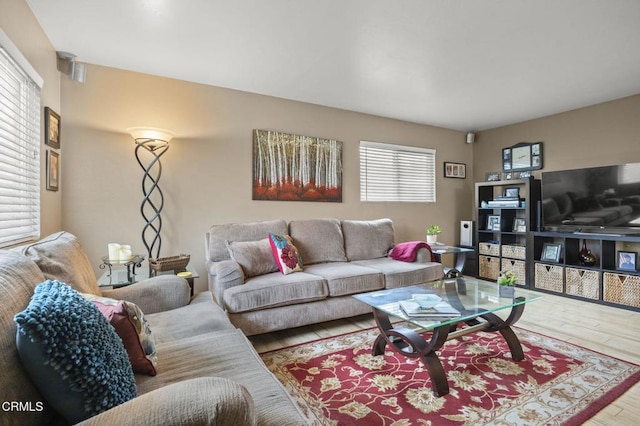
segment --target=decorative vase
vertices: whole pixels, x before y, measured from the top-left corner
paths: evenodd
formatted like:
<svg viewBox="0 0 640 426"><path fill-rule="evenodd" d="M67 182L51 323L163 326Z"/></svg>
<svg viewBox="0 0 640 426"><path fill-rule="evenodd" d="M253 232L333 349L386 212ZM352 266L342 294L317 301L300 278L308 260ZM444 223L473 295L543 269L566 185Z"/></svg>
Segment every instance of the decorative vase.
<svg viewBox="0 0 640 426"><path fill-rule="evenodd" d="M596 264L597 260L596 256L592 254L591 250L589 250L586 244L586 240L583 240L583 246L578 255L580 263L585 266L593 266Z"/></svg>
<svg viewBox="0 0 640 426"><path fill-rule="evenodd" d="M427 235L427 243L430 244L435 244L437 241L437 234L433 235Z"/></svg>
<svg viewBox="0 0 640 426"><path fill-rule="evenodd" d="M499 296L503 298L509 298L513 299L515 296L515 287L513 286L504 286L500 285L499 288Z"/></svg>

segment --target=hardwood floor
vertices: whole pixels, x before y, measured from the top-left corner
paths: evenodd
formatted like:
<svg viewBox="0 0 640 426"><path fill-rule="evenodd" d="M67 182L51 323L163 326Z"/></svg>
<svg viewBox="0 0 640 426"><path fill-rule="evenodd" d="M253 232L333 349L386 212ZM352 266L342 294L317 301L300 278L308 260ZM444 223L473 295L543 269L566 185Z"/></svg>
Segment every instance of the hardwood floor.
<svg viewBox="0 0 640 426"><path fill-rule="evenodd" d="M542 295L544 299L527 304L524 313L517 326L603 353L627 361L640 364L640 313L595 304L548 294L518 289L518 295ZM263 352L375 326L372 316L368 314L348 319L335 321L255 336L249 338L258 352ZM640 423L640 382L584 424L590 426L617 425L636 425Z"/></svg>

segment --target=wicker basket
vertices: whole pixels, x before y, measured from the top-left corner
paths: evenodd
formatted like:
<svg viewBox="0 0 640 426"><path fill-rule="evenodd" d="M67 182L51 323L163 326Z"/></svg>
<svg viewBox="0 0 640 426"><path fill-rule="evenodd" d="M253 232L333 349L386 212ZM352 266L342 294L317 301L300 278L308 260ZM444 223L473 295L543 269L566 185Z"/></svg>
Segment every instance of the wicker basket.
<svg viewBox="0 0 640 426"><path fill-rule="evenodd" d="M603 300L610 302L629 306L640 307L640 276L620 274L605 272L603 278Z"/></svg>
<svg viewBox="0 0 640 426"><path fill-rule="evenodd" d="M582 269L568 267L565 269L566 289L566 293L591 299L598 300L600 295L599 286L600 275L599 271Z"/></svg>
<svg viewBox="0 0 640 426"><path fill-rule="evenodd" d="M521 285L526 285L526 263L523 261L507 259L501 259L501 266L500 271L512 271L517 277L516 284Z"/></svg>
<svg viewBox="0 0 640 426"><path fill-rule="evenodd" d="M159 272L163 271L174 270L184 270L189 262L191 255L181 254L182 255L159 258L155 259L151 258L149 260L150 267L154 270Z"/></svg>
<svg viewBox="0 0 640 426"><path fill-rule="evenodd" d="M479 254L482 254L492 256L499 256L500 254L500 244L482 242L480 243L479 244Z"/></svg>
<svg viewBox="0 0 640 426"><path fill-rule="evenodd" d="M526 247L519 245L502 245L502 256L505 257L517 259L526 259Z"/></svg>
<svg viewBox="0 0 640 426"><path fill-rule="evenodd" d="M497 280L500 270L499 266L500 259L486 256L479 255L479 276L483 278L489 278L487 279Z"/></svg>
<svg viewBox="0 0 640 426"><path fill-rule="evenodd" d="M537 288L548 290L561 293L563 292L563 267L558 265L552 265L541 263L535 263L535 273L534 286Z"/></svg>

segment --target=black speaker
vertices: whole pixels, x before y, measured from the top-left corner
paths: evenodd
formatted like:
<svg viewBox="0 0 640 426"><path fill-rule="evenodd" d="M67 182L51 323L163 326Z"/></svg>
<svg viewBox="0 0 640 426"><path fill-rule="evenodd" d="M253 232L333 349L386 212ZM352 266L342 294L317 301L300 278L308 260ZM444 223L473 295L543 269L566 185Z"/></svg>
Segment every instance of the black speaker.
<svg viewBox="0 0 640 426"><path fill-rule="evenodd" d="M536 206L536 219L535 217L536 223L532 224L531 229L535 229L537 231L541 231L542 219L542 201L537 201Z"/></svg>

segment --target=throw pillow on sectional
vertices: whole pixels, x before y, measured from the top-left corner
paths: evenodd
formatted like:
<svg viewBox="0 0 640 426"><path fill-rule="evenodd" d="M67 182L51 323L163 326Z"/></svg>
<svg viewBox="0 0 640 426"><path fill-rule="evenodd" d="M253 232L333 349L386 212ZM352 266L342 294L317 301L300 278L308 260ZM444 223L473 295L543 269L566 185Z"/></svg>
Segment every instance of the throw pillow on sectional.
<svg viewBox="0 0 640 426"><path fill-rule="evenodd" d="M49 280L38 285L27 308L14 316L17 328L16 344L23 366L48 403L69 422L74 424L128 401L136 396L136 386L133 371L123 344L113 328L92 302L85 299L75 290L63 283Z"/></svg>
<svg viewBox="0 0 640 426"><path fill-rule="evenodd" d="M155 340L144 314L138 305L131 302L102 297L86 293L81 295L93 303L114 328L116 332L123 342L133 369L134 373L156 376L157 357Z"/></svg>
<svg viewBox="0 0 640 426"><path fill-rule="evenodd" d="M273 252L273 256L280 271L284 275L303 270L302 265L302 261L297 249L293 243L292 238L288 235L278 235L271 233L269 235L269 241Z"/></svg>

